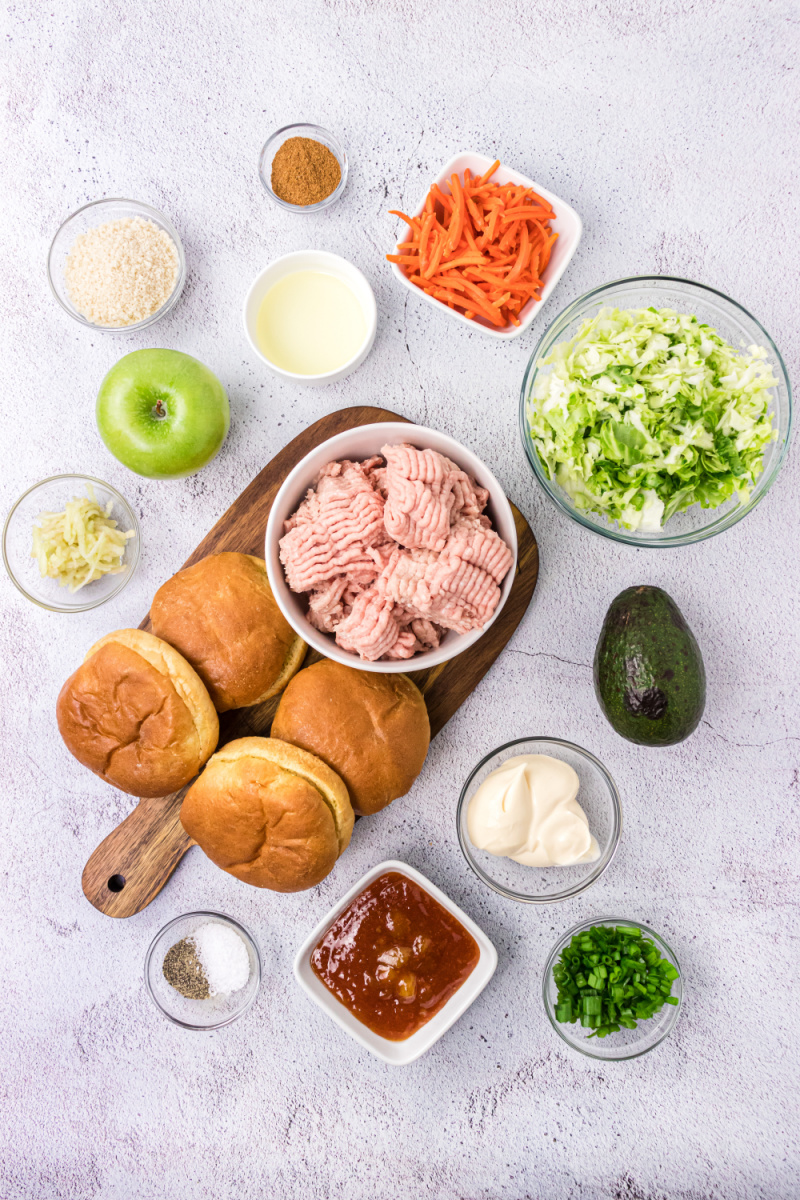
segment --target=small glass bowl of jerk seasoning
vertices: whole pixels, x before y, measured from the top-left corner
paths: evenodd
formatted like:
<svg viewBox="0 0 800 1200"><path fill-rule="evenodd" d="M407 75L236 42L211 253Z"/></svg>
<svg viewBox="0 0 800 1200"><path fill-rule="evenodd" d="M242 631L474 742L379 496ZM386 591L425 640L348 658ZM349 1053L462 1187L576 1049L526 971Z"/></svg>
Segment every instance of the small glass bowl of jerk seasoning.
<svg viewBox="0 0 800 1200"><path fill-rule="evenodd" d="M261 978L261 956L255 938L242 924L223 914L206 910L180 915L163 927L149 945L145 962L145 981L148 992L159 1010L172 1022L186 1029L212 1031L233 1023L252 1007L258 992Z"/></svg>
<svg viewBox="0 0 800 1200"><path fill-rule="evenodd" d="M670 1034L681 1007L684 990L678 959L662 937L641 922L617 917L598 917L572 927L555 945L544 968L543 989L544 1007L555 1031L573 1048L590 1057L614 1061L635 1058L654 1048Z"/></svg>
<svg viewBox="0 0 800 1200"><path fill-rule="evenodd" d="M289 211L306 213L317 212L338 200L345 188L348 170L347 156L344 148L330 132L314 124L294 124L282 128L272 134L262 149L259 160L259 176L268 195L280 207Z"/></svg>

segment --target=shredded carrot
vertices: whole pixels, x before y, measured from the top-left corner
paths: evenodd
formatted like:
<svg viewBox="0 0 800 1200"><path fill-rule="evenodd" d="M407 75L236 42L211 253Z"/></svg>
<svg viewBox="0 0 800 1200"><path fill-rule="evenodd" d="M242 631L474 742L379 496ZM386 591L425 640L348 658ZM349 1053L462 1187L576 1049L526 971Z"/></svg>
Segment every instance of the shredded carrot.
<svg viewBox="0 0 800 1200"><path fill-rule="evenodd" d="M466 205L473 223L477 228L482 230L484 226L483 219L474 199L469 193L467 186L465 185L464 193Z"/></svg>
<svg viewBox="0 0 800 1200"><path fill-rule="evenodd" d="M436 224L436 219L434 214L430 211L425 217L420 231L418 248L419 260L424 264L427 260L427 250L430 234Z"/></svg>
<svg viewBox="0 0 800 1200"><path fill-rule="evenodd" d="M451 196L442 192L438 185L434 184L430 191L434 198L434 201L441 204L445 212L452 212L453 208L453 201Z"/></svg>
<svg viewBox="0 0 800 1200"><path fill-rule="evenodd" d="M455 198L455 206L452 220L450 224L447 248L450 255L455 252L460 243L464 224L465 208L464 194L457 174L453 174L451 178L451 193Z"/></svg>
<svg viewBox="0 0 800 1200"><path fill-rule="evenodd" d="M415 218L393 210L409 227L406 239L398 244L398 253L386 256L389 261L397 263L408 279L422 291L466 316L500 328L519 325L522 309L531 302L538 302L544 273L557 235L549 224L556 216L550 204L531 189L520 185L491 182L500 164L498 160L483 176L473 176L468 168L461 179L455 173L446 186L432 185L422 210Z"/></svg>
<svg viewBox="0 0 800 1200"><path fill-rule="evenodd" d="M399 217L403 220L407 222L413 232L418 232L419 228L419 222L418 218L411 219L398 210L390 210L390 215L394 215Z"/></svg>

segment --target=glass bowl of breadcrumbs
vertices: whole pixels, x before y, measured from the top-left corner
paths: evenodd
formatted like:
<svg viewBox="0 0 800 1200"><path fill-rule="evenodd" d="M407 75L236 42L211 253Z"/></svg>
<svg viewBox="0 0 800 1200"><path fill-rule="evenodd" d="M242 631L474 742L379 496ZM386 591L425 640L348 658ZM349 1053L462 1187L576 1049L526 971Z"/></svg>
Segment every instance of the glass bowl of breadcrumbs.
<svg viewBox="0 0 800 1200"><path fill-rule="evenodd" d="M186 275L185 256L178 233L165 216L147 204L122 198L107 198L87 204L69 216L58 229L50 248L47 264L48 278L53 294L64 310L80 324L104 332L129 332L150 326L172 309L182 292Z"/></svg>

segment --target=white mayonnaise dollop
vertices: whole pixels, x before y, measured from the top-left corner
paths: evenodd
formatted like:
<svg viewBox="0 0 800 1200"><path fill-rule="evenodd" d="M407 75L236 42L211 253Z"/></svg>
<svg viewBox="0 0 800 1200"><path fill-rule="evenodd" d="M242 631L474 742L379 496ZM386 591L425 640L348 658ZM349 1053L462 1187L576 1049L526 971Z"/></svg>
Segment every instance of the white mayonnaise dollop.
<svg viewBox="0 0 800 1200"><path fill-rule="evenodd" d="M533 754L510 758L483 781L469 804L467 822L470 839L476 847L498 856L506 856L524 865L543 867L596 861L600 854L598 842L589 829L587 818L576 798L579 787L579 777L571 765L550 756Z"/></svg>

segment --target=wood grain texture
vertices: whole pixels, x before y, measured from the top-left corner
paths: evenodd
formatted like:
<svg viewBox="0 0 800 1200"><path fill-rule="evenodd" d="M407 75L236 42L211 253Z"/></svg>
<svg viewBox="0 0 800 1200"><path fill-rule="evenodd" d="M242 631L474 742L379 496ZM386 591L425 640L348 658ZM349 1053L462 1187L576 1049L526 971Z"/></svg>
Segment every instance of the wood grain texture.
<svg viewBox="0 0 800 1200"><path fill-rule="evenodd" d="M100 911L112 917L128 917L143 910L161 890L192 843L184 831L178 817L185 789L161 799L142 799L130 815L95 849L84 869L81 886L88 900ZM303 457L322 442L346 430L363 424L406 420L402 416L381 408L358 406L327 415L297 436L256 476L197 547L184 565L189 566L208 555L228 550L263 556L264 533L271 505L284 478ZM500 616L481 639L453 660L428 670L407 672L424 694L434 738L474 689L506 645L526 611L538 578L538 546L528 523L512 503L518 541L518 561L514 584ZM244 735L267 736L280 698L276 696L260 705L220 714L220 745ZM303 665L321 660L321 654L309 649ZM149 617L139 627L150 630Z"/></svg>

